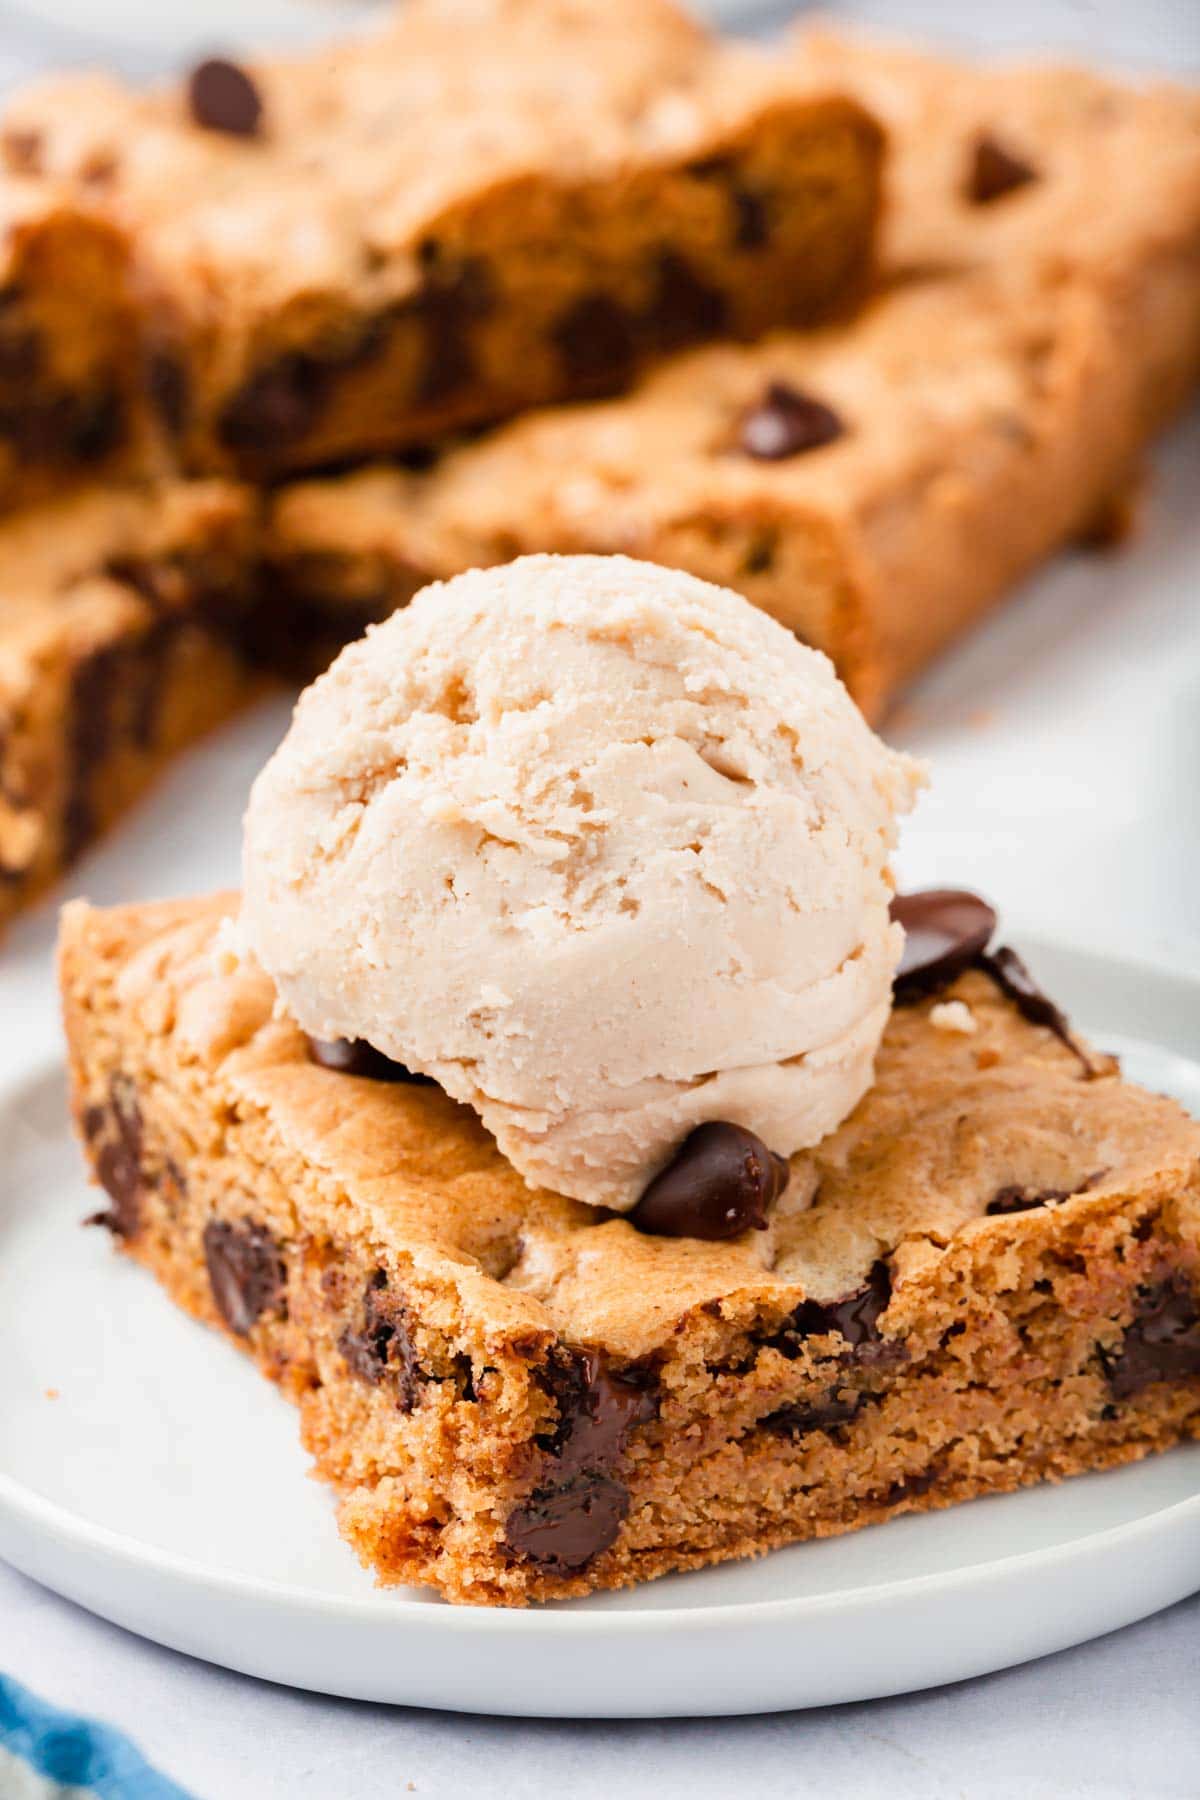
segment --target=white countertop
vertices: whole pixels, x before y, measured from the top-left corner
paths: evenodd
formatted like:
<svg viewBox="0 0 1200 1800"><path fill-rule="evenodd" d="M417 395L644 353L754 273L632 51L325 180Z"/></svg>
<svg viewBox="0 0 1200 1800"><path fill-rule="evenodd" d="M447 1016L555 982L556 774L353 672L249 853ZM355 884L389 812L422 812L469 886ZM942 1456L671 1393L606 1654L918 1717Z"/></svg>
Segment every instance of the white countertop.
<svg viewBox="0 0 1200 1800"><path fill-rule="evenodd" d="M621 1724L505 1721L378 1708L281 1690L161 1651L90 1616L0 1566L0 1666L59 1705L96 1714L135 1737L149 1758L204 1800L382 1800L397 1795L526 1797L707 1796L891 1796L895 1800L1056 1800L1195 1796L1200 1761L1200 1596L1114 1636L1029 1666L935 1692L819 1712L750 1719ZM1140 538L1117 555L1074 554L1037 578L917 689L890 734L929 760L934 784L907 832L900 862L904 885L964 884L989 893L1009 924L1200 967L1200 415L1193 416L1158 454ZM89 858L73 886L98 901L224 885L236 880L238 821L247 783L287 716L274 701L177 766L131 823ZM1057 41L1156 63L1196 63L1200 42L1195 0L966 8L928 3L866 8L889 22L1006 42ZM0 1021L39 1058L56 1037L50 958L54 907L49 903L21 922L0 951ZM43 37L18 37L14 12L0 7L0 81L47 54ZM220 825L199 838L189 823L199 803Z"/></svg>

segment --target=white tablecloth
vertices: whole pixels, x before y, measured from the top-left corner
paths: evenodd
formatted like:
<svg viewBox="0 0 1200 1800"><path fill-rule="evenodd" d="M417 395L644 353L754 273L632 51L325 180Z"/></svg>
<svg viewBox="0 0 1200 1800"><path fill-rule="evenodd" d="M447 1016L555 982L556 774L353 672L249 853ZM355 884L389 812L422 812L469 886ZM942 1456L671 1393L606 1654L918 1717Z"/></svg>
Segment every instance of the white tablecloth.
<svg viewBox="0 0 1200 1800"><path fill-rule="evenodd" d="M0 1566L0 1666L59 1705L97 1715L137 1738L148 1757L204 1800L379 1800L397 1795L526 1797L707 1796L889 1796L891 1800L1129 1800L1193 1800L1200 1791L1200 1597L1114 1636L1035 1664L944 1690L881 1702L775 1718L620 1724L500 1721L378 1708L281 1690L164 1652L89 1616ZM900 871L908 884L966 881L997 898L1011 922L1200 965L1200 418L1163 452L1141 540L1117 558L1071 557L1041 577L921 686L892 734L930 759L936 783L907 836ZM1200 26L1195 0L966 8L915 3L857 8L906 24L1017 44L1043 40L1159 64L1197 64ZM235 878L238 810L245 772L228 752L210 772L204 751L181 767L138 827L172 840L159 889L181 891ZM20 1018L32 1044L53 1036L49 907L22 924L0 956L0 1021ZM222 859L190 860L182 797L206 791L211 805L228 807L229 831ZM0 7L0 82L62 50ZM121 843L99 850L79 881L99 901L122 894ZM80 2L94 30L104 11Z"/></svg>

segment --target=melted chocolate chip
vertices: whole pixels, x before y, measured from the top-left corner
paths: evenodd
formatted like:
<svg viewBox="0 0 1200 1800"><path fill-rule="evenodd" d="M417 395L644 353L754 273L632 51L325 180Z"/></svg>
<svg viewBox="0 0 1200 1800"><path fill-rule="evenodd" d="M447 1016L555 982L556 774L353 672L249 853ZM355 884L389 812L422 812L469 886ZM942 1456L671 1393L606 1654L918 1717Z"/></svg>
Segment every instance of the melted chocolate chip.
<svg viewBox="0 0 1200 1800"><path fill-rule="evenodd" d="M1178 1271L1169 1278L1139 1292L1137 1314L1116 1350L1100 1349L1099 1356L1112 1393L1118 1399L1129 1398L1154 1382L1186 1379L1200 1375L1200 1303L1184 1273Z"/></svg>
<svg viewBox="0 0 1200 1800"><path fill-rule="evenodd" d="M415 304L425 334L425 352L416 397L424 405L442 400L471 381L475 374L475 362L470 343L470 325L492 309L495 297L493 280L487 264L481 258L472 258L455 267L441 267L432 256L425 257L430 269Z"/></svg>
<svg viewBox="0 0 1200 1800"><path fill-rule="evenodd" d="M979 956L978 963L993 979L1027 1022L1050 1030L1079 1060L1089 1078L1097 1072L1089 1057L1072 1035L1067 1018L1040 988L1019 955L1009 947L1000 947L995 952Z"/></svg>
<svg viewBox="0 0 1200 1800"><path fill-rule="evenodd" d="M656 1416L658 1401L656 1377L647 1369L610 1370L597 1352L555 1346L538 1376L559 1407L559 1420L553 1432L537 1440L547 1456L547 1477L508 1517L505 1540L510 1551L552 1574L579 1570L612 1544L629 1509L628 1488L608 1473L624 1448L630 1430Z"/></svg>
<svg viewBox="0 0 1200 1800"><path fill-rule="evenodd" d="M96 799L107 760L126 742L147 749L155 739L163 693L163 669L168 656L185 625L179 616L153 620L137 639L102 646L78 662L71 676L68 781L61 822L61 852L64 863L73 862L93 839L98 823Z"/></svg>
<svg viewBox="0 0 1200 1800"><path fill-rule="evenodd" d="M764 247L770 240L770 215L766 198L759 192L736 183L729 191L734 221L733 242L737 249L758 249Z"/></svg>
<svg viewBox="0 0 1200 1800"><path fill-rule="evenodd" d="M270 1231L250 1219L235 1222L213 1219L204 1227L203 1238L205 1261L214 1302L222 1319L235 1334L245 1337L265 1311L282 1312L286 1274L279 1248Z"/></svg>
<svg viewBox="0 0 1200 1800"><path fill-rule="evenodd" d="M539 1378L558 1405L559 1419L553 1432L537 1441L555 1459L560 1475L611 1465L618 1458L632 1429L656 1416L658 1404L655 1376L648 1370L610 1371L598 1353L555 1346Z"/></svg>
<svg viewBox="0 0 1200 1800"><path fill-rule="evenodd" d="M968 891L935 889L893 896L890 916L904 928L905 940L900 964L894 982L894 999L899 1005L925 996L951 984L985 949L996 927L996 912L984 899Z"/></svg>
<svg viewBox="0 0 1200 1800"><path fill-rule="evenodd" d="M252 137L258 133L263 115L263 103L255 83L244 69L227 59L211 58L201 63L192 72L187 83L187 99L192 118L201 127L238 136Z"/></svg>
<svg viewBox="0 0 1200 1800"><path fill-rule="evenodd" d="M18 310L7 316L8 308L0 310L0 382L9 387L30 382L37 377L43 361L43 341L37 329L22 319Z"/></svg>
<svg viewBox="0 0 1200 1800"><path fill-rule="evenodd" d="M972 147L966 189L968 199L975 205L989 204L1009 193L1036 180L1037 170L989 134L984 134L977 139Z"/></svg>
<svg viewBox="0 0 1200 1800"><path fill-rule="evenodd" d="M631 317L618 301L601 291L581 296L566 310L553 329L553 336L561 357L567 381L574 390L596 393L615 390L626 385L632 376L636 359L635 337Z"/></svg>
<svg viewBox="0 0 1200 1800"><path fill-rule="evenodd" d="M1055 1204L1092 1190L1108 1170L1099 1170L1091 1173L1074 1188L1038 1190L1013 1184L1000 1187L984 1209L987 1216L994 1216L1023 1213L1047 1205Z"/></svg>
<svg viewBox="0 0 1200 1800"><path fill-rule="evenodd" d="M84 1136L91 1150L95 1174L111 1200L111 1206L87 1217L85 1224L103 1226L124 1241L135 1237L141 1225L143 1124L138 1102L123 1080L117 1079L111 1085L108 1104L87 1107L81 1119Z"/></svg>
<svg viewBox="0 0 1200 1800"><path fill-rule="evenodd" d="M151 406L166 429L174 438L181 435L187 422L190 402L187 371L181 358L176 352L161 347L150 353L146 368L146 387Z"/></svg>
<svg viewBox="0 0 1200 1800"><path fill-rule="evenodd" d="M320 1066L333 1071L386 1082L429 1086L436 1085L432 1077L408 1069L405 1065L388 1057L366 1041L345 1039L325 1040L307 1037L310 1058Z"/></svg>
<svg viewBox="0 0 1200 1800"><path fill-rule="evenodd" d="M123 434L124 424L124 401L114 389L104 389L79 404L78 411L69 433L68 446L71 456L83 465L98 462L113 450Z"/></svg>
<svg viewBox="0 0 1200 1800"><path fill-rule="evenodd" d="M840 1334L853 1349L882 1341L877 1322L889 1304L892 1290L890 1272L886 1263L881 1260L872 1265L865 1285L837 1301L824 1303L806 1299L792 1315L789 1331L796 1339L834 1333Z"/></svg>
<svg viewBox="0 0 1200 1800"><path fill-rule="evenodd" d="M743 453L757 460L783 460L827 445L843 435L845 428L838 414L822 401L782 381L772 381L762 399L746 410L740 421L738 440Z"/></svg>
<svg viewBox="0 0 1200 1800"><path fill-rule="evenodd" d="M761 1428L775 1435L796 1439L815 1431L830 1431L854 1419L862 1403L862 1395L855 1394L846 1399L838 1399L835 1389L832 1397L817 1405L796 1404L785 1406L766 1416L760 1422Z"/></svg>
<svg viewBox="0 0 1200 1800"><path fill-rule="evenodd" d="M1059 1202L1070 1197L1071 1190L1049 1189L1038 1191L1014 1185L1000 1187L985 1209L986 1215L993 1216L1022 1213Z"/></svg>
<svg viewBox="0 0 1200 1800"><path fill-rule="evenodd" d="M643 322L650 340L657 349L675 348L696 340L710 338L724 331L728 318L728 306L724 295L701 278L684 257L671 249L660 252L657 264L655 294Z"/></svg>
<svg viewBox="0 0 1200 1800"><path fill-rule="evenodd" d="M935 1467L903 1478L892 1483L882 1496L884 1504L895 1505L903 1501L919 1498L929 1491L937 1478L938 1471Z"/></svg>
<svg viewBox="0 0 1200 1800"><path fill-rule="evenodd" d="M386 1272L377 1269L366 1285L362 1301L363 1322L361 1327L344 1331L338 1339L338 1348L353 1372L372 1386L387 1381L395 1389L398 1407L407 1413L415 1406L422 1386L422 1375L403 1302L388 1293Z"/></svg>
<svg viewBox="0 0 1200 1800"><path fill-rule="evenodd" d="M566 1574L583 1569L614 1542L629 1508L629 1491L623 1484L597 1472L583 1472L562 1485L535 1490L528 1499L510 1513L506 1527L506 1545L512 1553L551 1574Z"/></svg>
<svg viewBox="0 0 1200 1800"><path fill-rule="evenodd" d="M773 1154L754 1133L725 1121L709 1121L695 1128L684 1141L674 1160L652 1180L628 1217L637 1229L652 1235L701 1238L712 1242L736 1237L748 1229L766 1229L768 1208L786 1189L790 1171L786 1160Z"/></svg>
<svg viewBox="0 0 1200 1800"><path fill-rule="evenodd" d="M232 395L220 415L218 430L222 442L230 449L247 452L267 452L300 441L314 425L327 396L329 369L309 353L294 351L281 356L257 370Z"/></svg>

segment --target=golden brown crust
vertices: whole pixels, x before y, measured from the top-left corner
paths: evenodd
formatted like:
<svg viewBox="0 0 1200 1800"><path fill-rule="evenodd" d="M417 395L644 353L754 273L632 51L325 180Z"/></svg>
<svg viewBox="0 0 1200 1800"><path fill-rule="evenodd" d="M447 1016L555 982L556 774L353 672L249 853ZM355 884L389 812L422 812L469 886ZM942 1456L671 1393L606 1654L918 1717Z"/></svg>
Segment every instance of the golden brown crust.
<svg viewBox="0 0 1200 1800"><path fill-rule="evenodd" d="M63 978L76 1110L129 1248L197 1315L221 1323L205 1264L213 1222L243 1258L234 1309L246 1304L245 1257L264 1243L279 1288L233 1332L301 1404L305 1440L341 1496L343 1530L384 1579L433 1581L454 1598L511 1602L615 1584L998 1489L1120 1461L1168 1443L1200 1422L1200 1129L1172 1103L1124 1084L1105 1062L1094 1080L1051 1033L1025 1023L985 973L968 973L954 990L975 1022L969 1033L939 1027L927 1002L895 1013L870 1095L825 1145L793 1160L791 1184L768 1230L727 1244L646 1238L625 1221L523 1186L472 1116L433 1089L381 1084L317 1068L261 973L229 959L219 930L234 898L97 912L74 906L64 917ZM580 1487L614 1507L612 1536L574 1567L529 1552L548 1507L579 1503ZM600 1360L590 1389L601 1412L616 1390L625 1423L582 1468L570 1396L584 1350ZM1198 1359L1150 1374L1130 1353L1156 1307Z"/></svg>

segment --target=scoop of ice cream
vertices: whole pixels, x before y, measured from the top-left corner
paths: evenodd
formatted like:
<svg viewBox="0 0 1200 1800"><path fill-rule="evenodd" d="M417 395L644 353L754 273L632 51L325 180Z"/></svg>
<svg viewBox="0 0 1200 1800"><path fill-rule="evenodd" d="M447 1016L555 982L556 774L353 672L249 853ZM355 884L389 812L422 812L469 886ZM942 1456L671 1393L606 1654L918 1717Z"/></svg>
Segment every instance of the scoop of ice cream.
<svg viewBox="0 0 1200 1800"><path fill-rule="evenodd" d="M246 818L243 934L299 1024L314 1037L363 1039L474 1107L525 1179L587 1201L627 1210L696 1124L720 1118L747 1127L784 1156L817 1141L839 1123L869 1086L903 934L889 922L888 855L920 775L872 734L826 660L735 594L680 573L622 558L534 556L432 587L345 652L300 700L288 736L255 785Z"/></svg>

